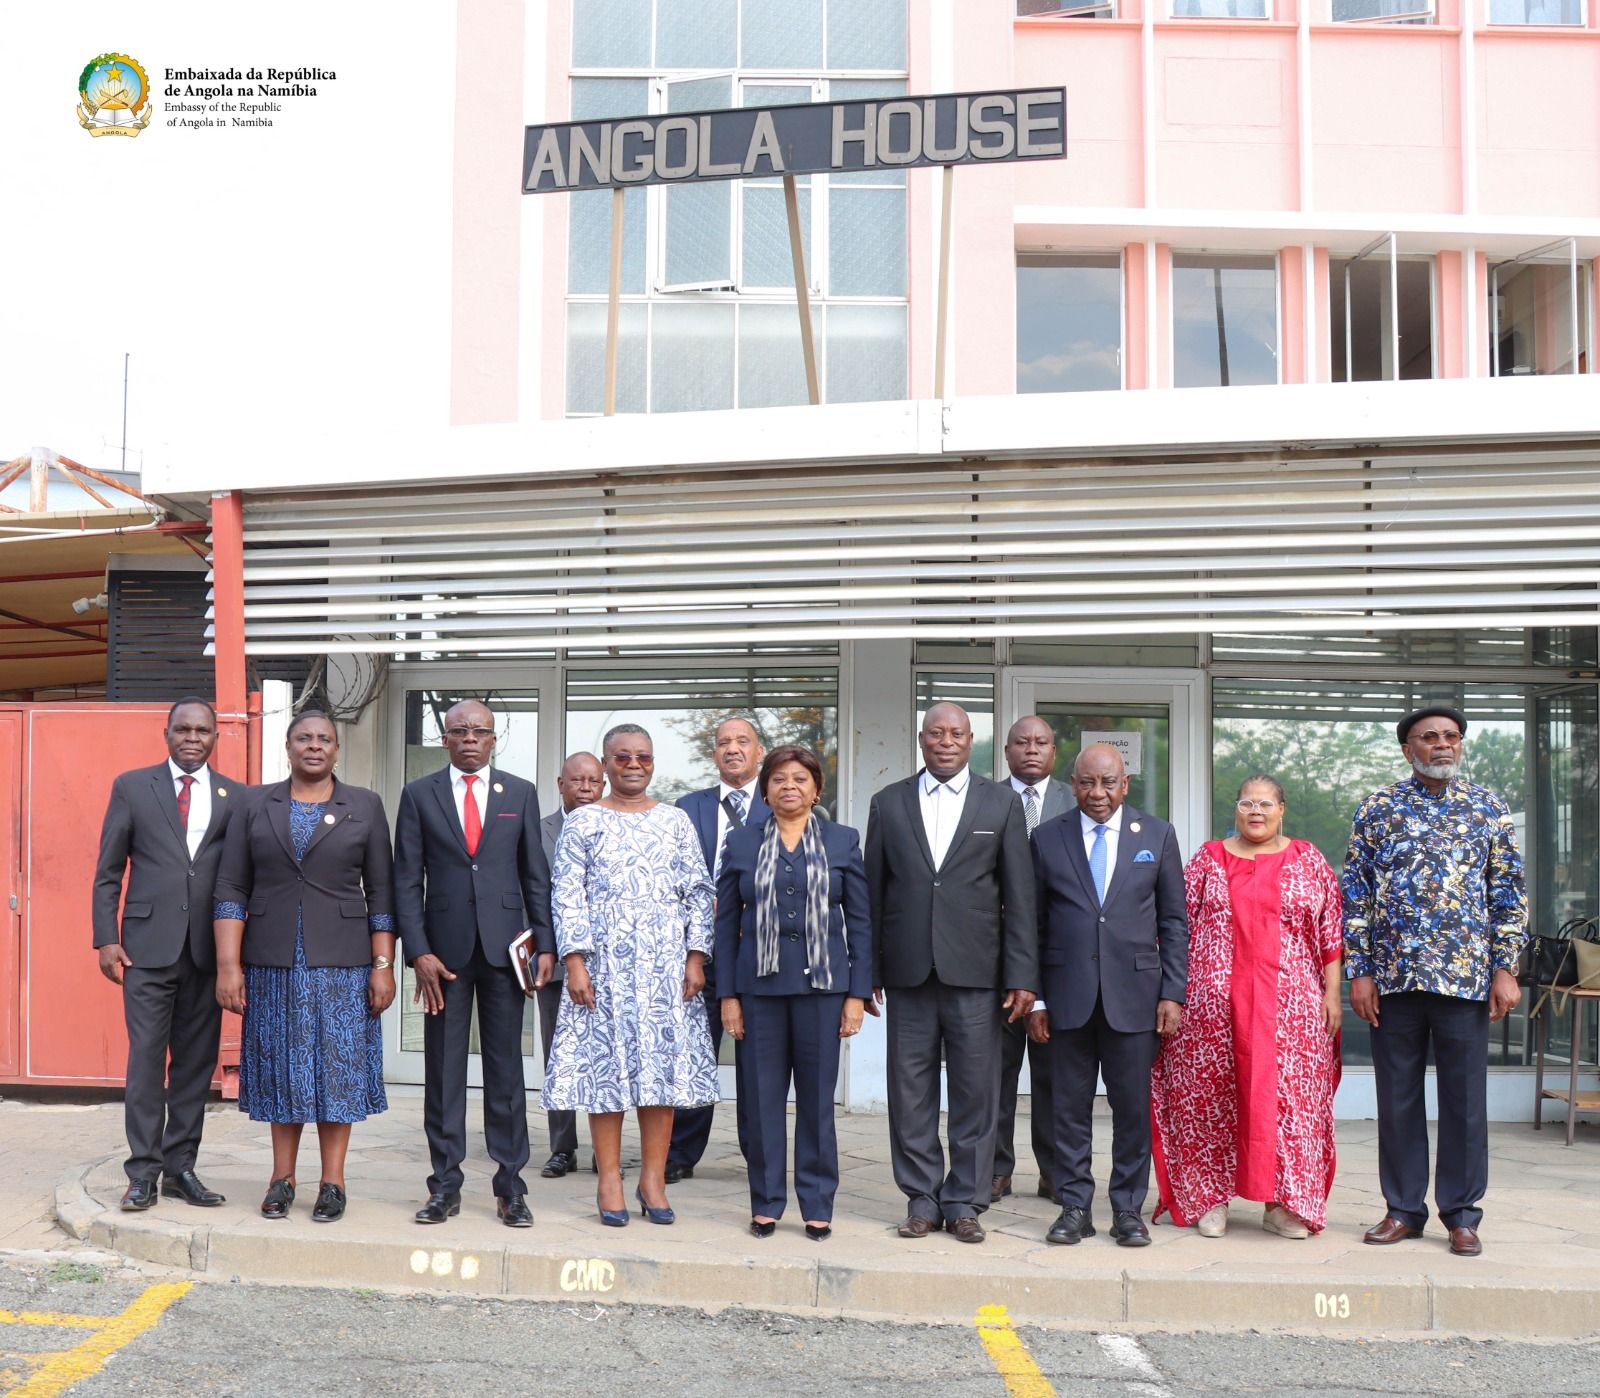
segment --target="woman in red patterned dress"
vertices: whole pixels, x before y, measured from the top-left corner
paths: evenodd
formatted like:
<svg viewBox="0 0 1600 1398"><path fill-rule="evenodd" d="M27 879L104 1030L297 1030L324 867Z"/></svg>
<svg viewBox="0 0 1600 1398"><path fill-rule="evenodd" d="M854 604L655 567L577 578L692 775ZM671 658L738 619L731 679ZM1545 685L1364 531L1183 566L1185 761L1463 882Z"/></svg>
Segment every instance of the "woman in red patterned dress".
<svg viewBox="0 0 1600 1398"><path fill-rule="evenodd" d="M1333 1098L1339 1077L1341 895L1337 877L1316 847L1282 834L1286 804L1280 783L1260 774L1240 786L1236 835L1205 843L1185 868L1190 932L1188 989L1181 1030L1163 1045L1152 1074L1152 1112L1160 1204L1179 1226L1195 1225L1204 1237L1222 1236L1233 1197L1265 1202L1264 1228L1283 1237L1303 1238L1322 1229L1335 1166Z"/></svg>

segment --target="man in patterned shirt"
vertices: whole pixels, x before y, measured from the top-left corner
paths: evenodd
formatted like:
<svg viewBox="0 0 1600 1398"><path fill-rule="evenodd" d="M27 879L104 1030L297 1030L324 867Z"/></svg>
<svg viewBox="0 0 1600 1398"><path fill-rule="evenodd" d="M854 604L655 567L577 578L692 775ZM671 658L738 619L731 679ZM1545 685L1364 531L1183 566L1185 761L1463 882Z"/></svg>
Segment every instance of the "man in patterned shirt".
<svg viewBox="0 0 1600 1398"><path fill-rule="evenodd" d="M1372 1026L1372 1048L1378 1104L1380 1181L1387 1204L1387 1216L1364 1235L1368 1244L1390 1244L1421 1235L1427 1218L1428 1140L1424 1089L1430 1039L1437 1068L1439 1145L1434 1196L1454 1254L1476 1256L1488 1165L1486 1105L1489 1028L1520 1002L1515 970L1528 934L1522 863L1508 807L1494 792L1458 777L1468 720L1452 706L1432 705L1413 712L1397 724L1397 735L1413 770L1410 777L1369 796L1357 811L1344 870L1345 962L1354 1012Z"/></svg>

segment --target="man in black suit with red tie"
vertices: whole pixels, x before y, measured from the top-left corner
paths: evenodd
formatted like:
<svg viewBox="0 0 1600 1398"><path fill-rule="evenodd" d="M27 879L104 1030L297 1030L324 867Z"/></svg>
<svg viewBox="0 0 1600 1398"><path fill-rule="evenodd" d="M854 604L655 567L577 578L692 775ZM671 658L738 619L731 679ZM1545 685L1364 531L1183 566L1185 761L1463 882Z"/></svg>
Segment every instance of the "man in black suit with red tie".
<svg viewBox="0 0 1600 1398"><path fill-rule="evenodd" d="M495 745L494 716L484 704L468 699L445 714L443 739L450 765L403 788L395 833L395 905L399 934L424 1008L425 1124L432 1164L428 1200L415 1216L417 1223L438 1224L460 1212L466 1140L467 1059L474 999L478 1012L486 1145L498 1167L493 1184L499 1219L508 1227L532 1226L522 1174L530 1155L521 1042L526 1000L511 962L510 945L525 929L533 929L537 960L536 987L553 975L555 945L550 916L548 865L542 847L538 796L529 782L489 764Z"/></svg>
<svg viewBox="0 0 1600 1398"><path fill-rule="evenodd" d="M205 1187L193 1171L203 1128L206 1095L217 1063L222 1011L215 995L215 949L212 928L213 892L230 814L243 801L243 791L209 768L218 733L215 712L206 700L190 696L171 707L165 729L169 759L157 766L125 772L115 780L104 819L92 899L93 940L102 974L122 987L129 1048L125 1084L125 1122L130 1154L124 1166L130 1183L120 1202L125 1211L143 1211L156 1203L156 1178L162 1175L161 1193L206 1208L222 1204L225 1197Z"/></svg>

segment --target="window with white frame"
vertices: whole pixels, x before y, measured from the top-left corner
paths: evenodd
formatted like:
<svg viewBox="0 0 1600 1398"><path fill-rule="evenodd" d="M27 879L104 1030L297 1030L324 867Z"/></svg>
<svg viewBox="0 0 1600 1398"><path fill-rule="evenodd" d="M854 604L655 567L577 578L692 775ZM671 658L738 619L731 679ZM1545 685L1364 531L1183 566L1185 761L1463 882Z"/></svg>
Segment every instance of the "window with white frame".
<svg viewBox="0 0 1600 1398"><path fill-rule="evenodd" d="M801 404L808 402L783 181L770 179L631 189L624 194L617 411L648 412ZM877 98L907 91L906 0L573 0L572 120ZM798 209L823 400L832 402L903 398L907 388L906 174L902 168L796 178ZM605 190L571 194L567 286L567 413L596 414L602 407L612 196Z"/></svg>
<svg viewBox="0 0 1600 1398"><path fill-rule="evenodd" d="M1122 387L1122 329L1123 283L1121 254L1019 254L1017 261L1017 393L1113 390Z"/></svg>
<svg viewBox="0 0 1600 1398"><path fill-rule="evenodd" d="M1175 252L1172 263L1173 365L1176 387L1272 384L1278 382L1278 294L1276 257Z"/></svg>
<svg viewBox="0 0 1600 1398"><path fill-rule="evenodd" d="M1018 18L1042 18L1055 19L1084 18L1112 18L1116 16L1116 5L1113 0L1069 0L1016 0L1016 14Z"/></svg>
<svg viewBox="0 0 1600 1398"><path fill-rule="evenodd" d="M1589 363L1589 285L1587 265L1579 260L1569 239L1515 260L1492 265L1489 279L1490 369L1495 376L1531 376L1588 372Z"/></svg>
<svg viewBox="0 0 1600 1398"><path fill-rule="evenodd" d="M1207 18L1234 18L1263 19L1270 18L1270 0L1173 0L1172 13L1174 17Z"/></svg>
<svg viewBox="0 0 1600 1398"><path fill-rule="evenodd" d="M1491 24L1500 25L1554 26L1581 26L1585 24L1585 0L1490 0L1489 19Z"/></svg>
<svg viewBox="0 0 1600 1398"><path fill-rule="evenodd" d="M1434 286L1432 257L1398 256L1390 239L1384 239L1349 258L1333 257L1329 264L1329 324L1331 328L1331 367L1333 382L1427 379L1434 376Z"/></svg>
<svg viewBox="0 0 1600 1398"><path fill-rule="evenodd" d="M1364 23L1432 24L1435 19L1435 0L1331 0L1331 18L1336 23Z"/></svg>

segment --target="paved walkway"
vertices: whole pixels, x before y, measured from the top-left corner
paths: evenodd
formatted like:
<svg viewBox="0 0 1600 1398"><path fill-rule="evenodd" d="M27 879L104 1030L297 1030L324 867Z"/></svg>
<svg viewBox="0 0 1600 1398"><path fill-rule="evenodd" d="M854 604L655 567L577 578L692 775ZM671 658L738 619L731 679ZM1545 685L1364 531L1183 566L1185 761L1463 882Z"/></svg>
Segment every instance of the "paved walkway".
<svg viewBox="0 0 1600 1398"><path fill-rule="evenodd" d="M0 1209L0 1248L51 1246L51 1206L69 1233L128 1256L213 1276L673 1304L750 1306L969 1320L979 1304L1005 1304L1018 1319L1189 1328L1218 1326L1570 1336L1600 1332L1600 1129L1585 1125L1570 1149L1559 1130L1495 1126L1482 1258L1452 1258L1436 1224L1424 1239L1381 1250L1361 1245L1361 1232L1380 1217L1374 1123L1341 1124L1339 1170L1325 1233L1294 1242L1263 1233L1259 1205L1236 1204L1231 1232L1217 1241L1159 1223L1146 1250L1117 1249L1105 1235L1108 1207L1099 1200L1101 1235L1069 1249L1043 1243L1056 1206L1033 1195L1033 1173L1018 1175L1021 1192L985 1214L989 1242L974 1248L941 1234L914 1243L893 1235L904 1204L889 1175L886 1120L874 1114L839 1118L843 1175L832 1240L812 1244L793 1211L767 1241L748 1236L748 1191L734 1139L731 1103L721 1108L711 1147L695 1176L670 1190L680 1222L667 1229L634 1217L626 1231L599 1226L585 1145L582 1172L556 1182L537 1178L544 1155L543 1117L534 1110L535 1160L528 1176L535 1229L508 1231L495 1220L481 1132L472 1131L464 1214L444 1226L423 1229L412 1221L427 1171L419 1096L397 1089L388 1114L356 1127L348 1167L350 1212L333 1226L310 1223L315 1184L305 1186L288 1222L266 1222L256 1211L271 1168L268 1132L228 1106L210 1113L200 1166L205 1181L230 1196L225 1207L204 1212L167 1199L143 1216L122 1214L115 1207L123 1185L120 1103L78 1107L11 1101L0 1104L0 1165L10 1186ZM302 1178L316 1178L314 1133L307 1132ZM1109 1120L1099 1121L1096 1145L1108 1145ZM624 1159L637 1160L637 1142L630 1129Z"/></svg>

